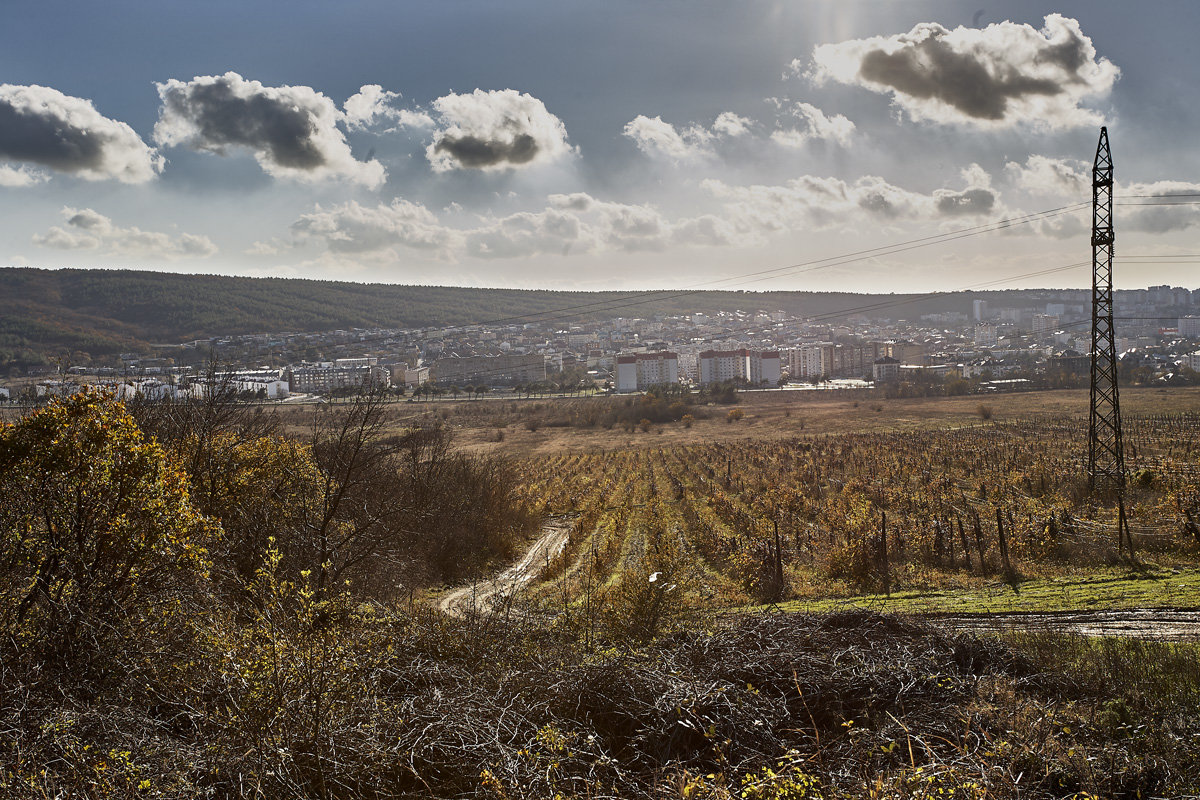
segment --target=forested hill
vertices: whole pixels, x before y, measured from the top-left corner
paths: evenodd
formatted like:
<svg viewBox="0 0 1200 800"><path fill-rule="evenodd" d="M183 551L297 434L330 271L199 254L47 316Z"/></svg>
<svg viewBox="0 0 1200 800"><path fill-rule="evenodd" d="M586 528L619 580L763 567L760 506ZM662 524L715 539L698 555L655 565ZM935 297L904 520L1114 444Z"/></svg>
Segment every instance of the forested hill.
<svg viewBox="0 0 1200 800"><path fill-rule="evenodd" d="M0 364L22 351L41 353L80 350L96 355L146 347L149 343L172 344L203 337L259 332L299 332L361 327L411 327L472 324L510 318L551 319L564 325L573 321L727 310L781 310L805 316L863 312L911 317L934 310L970 311L970 297L993 297L1003 293L982 293L932 296L791 292L689 292L675 289L658 292L581 292L388 285L284 278L252 278L115 270L0 268Z"/></svg>

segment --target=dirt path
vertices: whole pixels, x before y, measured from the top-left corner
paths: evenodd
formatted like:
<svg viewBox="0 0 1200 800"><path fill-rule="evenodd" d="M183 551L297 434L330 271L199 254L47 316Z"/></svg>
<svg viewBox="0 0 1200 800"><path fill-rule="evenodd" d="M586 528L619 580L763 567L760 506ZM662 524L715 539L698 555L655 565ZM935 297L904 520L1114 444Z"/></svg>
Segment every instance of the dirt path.
<svg viewBox="0 0 1200 800"><path fill-rule="evenodd" d="M444 612L458 616L463 616L474 610L490 612L495 604L501 603L519 589L537 576L551 558L558 554L566 544L571 528L571 517L563 515L549 518L543 525L541 535L530 546L519 560L494 578L448 591L439 598L437 607Z"/></svg>
<svg viewBox="0 0 1200 800"><path fill-rule="evenodd" d="M1090 636L1116 636L1167 641L1200 641L1200 611L1172 609L1128 609L1118 610L958 614L929 614L925 617L933 622L964 630L981 632L1040 631L1067 632Z"/></svg>

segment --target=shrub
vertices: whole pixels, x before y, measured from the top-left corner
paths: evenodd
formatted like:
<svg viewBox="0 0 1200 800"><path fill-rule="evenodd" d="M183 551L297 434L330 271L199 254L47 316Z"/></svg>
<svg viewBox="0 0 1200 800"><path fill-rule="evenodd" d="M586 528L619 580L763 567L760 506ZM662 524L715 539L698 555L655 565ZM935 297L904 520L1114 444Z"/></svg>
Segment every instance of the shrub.
<svg viewBox="0 0 1200 800"><path fill-rule="evenodd" d="M209 569L208 551L221 529L196 511L190 501L187 476L170 459L162 447L145 435L124 406L105 393L92 391L55 401L14 424L0 428L0 630L6 639L68 652L85 640L93 648L109 635L124 635L142 613L175 607L169 599L197 592Z"/></svg>
<svg viewBox="0 0 1200 800"><path fill-rule="evenodd" d="M726 416L727 422L732 423L743 419L745 415L743 410L739 408L735 408L730 410Z"/></svg>

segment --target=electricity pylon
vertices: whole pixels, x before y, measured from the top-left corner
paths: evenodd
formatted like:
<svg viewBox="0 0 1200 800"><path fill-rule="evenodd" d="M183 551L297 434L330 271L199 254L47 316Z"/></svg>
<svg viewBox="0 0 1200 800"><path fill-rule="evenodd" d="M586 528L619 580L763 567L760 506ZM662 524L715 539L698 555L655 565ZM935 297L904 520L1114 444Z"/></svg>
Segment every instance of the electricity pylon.
<svg viewBox="0 0 1200 800"><path fill-rule="evenodd" d="M1093 492L1116 492L1120 506L1119 541L1127 536L1124 515L1123 492L1126 481L1118 387L1118 363L1114 338L1112 268L1114 252L1113 205L1113 166L1106 127L1102 127L1093 166L1092 285L1092 317L1088 467L1089 489Z"/></svg>

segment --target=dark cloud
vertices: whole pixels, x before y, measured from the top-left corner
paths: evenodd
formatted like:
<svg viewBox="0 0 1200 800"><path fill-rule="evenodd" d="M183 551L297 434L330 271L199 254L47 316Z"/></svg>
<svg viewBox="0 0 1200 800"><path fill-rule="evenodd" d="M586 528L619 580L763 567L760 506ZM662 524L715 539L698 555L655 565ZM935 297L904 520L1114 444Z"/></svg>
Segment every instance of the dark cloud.
<svg viewBox="0 0 1200 800"><path fill-rule="evenodd" d="M502 164L522 165L530 162L539 154L539 148L536 140L531 134L516 134L511 140L485 140L475 136L460 136L444 135L434 146L435 152L449 156L465 168L484 168Z"/></svg>
<svg viewBox="0 0 1200 800"><path fill-rule="evenodd" d="M330 99L306 86L268 87L231 72L221 76L198 77L187 83L173 79L157 86L163 104L154 137L162 145L183 145L195 150L224 155L229 147L250 149L267 173L302 178L346 177L373 186L383 182L383 167L374 161L356 162L337 124L343 116Z"/></svg>
<svg viewBox="0 0 1200 800"><path fill-rule="evenodd" d="M438 117L433 140L425 152L435 170L469 169L486 170L514 168L554 160L571 152L565 127L560 119L549 112L540 99L511 90L485 91L477 89L472 94L450 94L437 99L432 105Z"/></svg>
<svg viewBox="0 0 1200 800"><path fill-rule="evenodd" d="M974 188L959 192L935 192L937 211L944 216L958 216L982 214L988 214L995 206L996 196L992 191L980 188Z"/></svg>
<svg viewBox="0 0 1200 800"><path fill-rule="evenodd" d="M973 122L985 124L1039 123L1055 127L1095 123L1098 116L1080 105L1087 98L1108 95L1120 70L1106 59L1097 58L1095 48L1076 20L1051 13L1041 30L1008 21L978 29L961 27L951 30L935 23L920 24L906 34L821 45L814 49L814 77L834 80L892 94L894 101L916 118L942 122Z"/></svg>
<svg viewBox="0 0 1200 800"><path fill-rule="evenodd" d="M161 168L161 159L127 124L103 117L88 100L62 94L54 89L37 85L21 86L0 84L0 159L37 164L55 171L91 180L116 179L130 184L151 180Z"/></svg>
<svg viewBox="0 0 1200 800"><path fill-rule="evenodd" d="M866 81L882 85L915 98L940 100L974 119L1002 120L1009 108L1010 100L1031 95L1054 95L1063 92L1062 87L1053 80L1028 76L1013 68L1006 68L994 75L974 54L957 52L941 36L931 36L909 48L889 53L882 50L869 51L861 58L860 75Z"/></svg>

